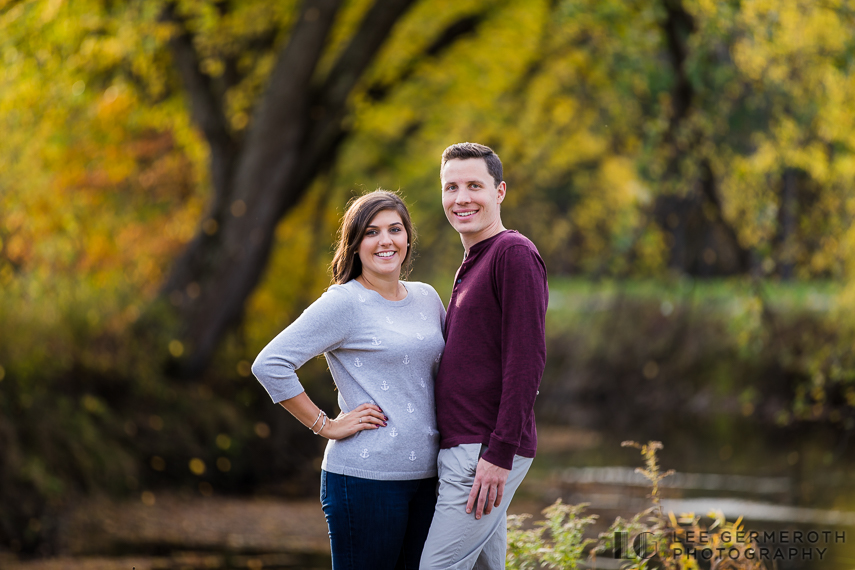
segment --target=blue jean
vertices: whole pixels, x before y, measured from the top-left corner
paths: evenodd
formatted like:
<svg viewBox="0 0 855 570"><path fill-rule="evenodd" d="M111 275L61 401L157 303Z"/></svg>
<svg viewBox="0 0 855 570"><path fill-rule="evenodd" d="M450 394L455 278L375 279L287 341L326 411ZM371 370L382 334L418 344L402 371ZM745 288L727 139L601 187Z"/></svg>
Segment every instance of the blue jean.
<svg viewBox="0 0 855 570"><path fill-rule="evenodd" d="M333 570L417 570L436 504L437 478L394 481L373 480L321 471L321 501L329 529Z"/></svg>

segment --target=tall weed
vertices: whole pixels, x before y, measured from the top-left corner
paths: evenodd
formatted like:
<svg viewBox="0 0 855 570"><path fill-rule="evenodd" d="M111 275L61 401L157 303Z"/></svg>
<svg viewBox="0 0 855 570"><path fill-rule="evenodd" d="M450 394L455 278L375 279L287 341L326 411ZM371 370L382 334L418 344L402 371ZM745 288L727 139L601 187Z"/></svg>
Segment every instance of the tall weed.
<svg viewBox="0 0 855 570"><path fill-rule="evenodd" d="M648 480L651 506L628 519L618 517L607 530L596 537L586 535L598 516L583 514L588 504L566 505L560 499L544 510L545 520L538 521L530 528L522 528L531 515L509 515L508 523L507 569L532 570L545 568L577 569L597 566L597 555L621 560L621 568L627 570L688 570L698 568L697 559L686 554L690 551L711 551L711 568L722 570L765 570L763 563L751 556L758 546L751 540L741 540L750 535L744 528L741 517L734 522L727 522L721 513L710 513L711 524L693 513L680 514L664 513L661 504L660 482L674 471L661 472L656 453L663 448L657 440L644 444L628 441L621 445L639 449L645 466L635 470Z"/></svg>

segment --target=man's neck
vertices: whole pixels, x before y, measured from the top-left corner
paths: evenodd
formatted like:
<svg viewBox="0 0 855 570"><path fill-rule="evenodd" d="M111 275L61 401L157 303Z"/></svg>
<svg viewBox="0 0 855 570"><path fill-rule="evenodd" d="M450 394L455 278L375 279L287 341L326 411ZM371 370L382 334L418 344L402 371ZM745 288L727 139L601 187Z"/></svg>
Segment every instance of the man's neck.
<svg viewBox="0 0 855 570"><path fill-rule="evenodd" d="M465 234L460 234L462 243L464 247L464 259L468 258L470 248L476 244L486 240L506 230L500 220L498 224L499 225L488 228L483 231L473 235Z"/></svg>

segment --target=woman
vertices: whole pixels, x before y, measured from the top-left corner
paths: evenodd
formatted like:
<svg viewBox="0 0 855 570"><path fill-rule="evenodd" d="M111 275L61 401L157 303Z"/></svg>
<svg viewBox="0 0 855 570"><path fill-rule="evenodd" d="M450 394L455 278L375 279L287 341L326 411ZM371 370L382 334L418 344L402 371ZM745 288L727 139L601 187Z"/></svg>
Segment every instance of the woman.
<svg viewBox="0 0 855 570"><path fill-rule="evenodd" d="M406 206L397 194L379 189L353 200L342 219L332 270L334 284L296 320L261 351L251 369L273 398L316 434L329 439L322 464L321 500L329 528L334 569L417 569L434 510L438 445L433 396L434 379L444 346L442 331L446 312L435 290L427 284L399 280L409 270L415 234ZM295 370L319 353L324 353L338 390L339 415L332 420L309 399L296 377Z"/></svg>

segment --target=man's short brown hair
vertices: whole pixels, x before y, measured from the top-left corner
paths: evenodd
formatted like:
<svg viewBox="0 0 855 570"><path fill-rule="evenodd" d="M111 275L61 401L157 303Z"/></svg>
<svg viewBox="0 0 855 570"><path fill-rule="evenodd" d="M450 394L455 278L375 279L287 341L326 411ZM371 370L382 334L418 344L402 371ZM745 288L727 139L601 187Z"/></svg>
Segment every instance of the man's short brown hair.
<svg viewBox="0 0 855 570"><path fill-rule="evenodd" d="M485 160L489 174L493 177L496 187L503 181L503 171L501 161L495 152L489 147L476 143L465 142L451 145L445 149L442 155L441 170L449 160L456 159L463 159L482 158Z"/></svg>

